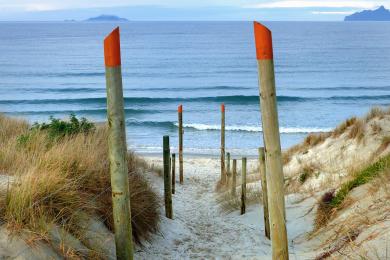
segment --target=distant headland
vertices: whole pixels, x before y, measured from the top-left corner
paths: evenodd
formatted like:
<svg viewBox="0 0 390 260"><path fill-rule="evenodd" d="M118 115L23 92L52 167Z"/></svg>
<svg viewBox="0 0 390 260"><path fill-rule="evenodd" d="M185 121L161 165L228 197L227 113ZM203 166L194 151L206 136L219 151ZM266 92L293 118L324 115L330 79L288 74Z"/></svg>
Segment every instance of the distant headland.
<svg viewBox="0 0 390 260"><path fill-rule="evenodd" d="M95 17L89 18L86 20L84 21L91 22L126 22L130 21L125 18L123 18L113 15L103 15L105 14Z"/></svg>
<svg viewBox="0 0 390 260"><path fill-rule="evenodd" d="M351 15L345 17L344 21L390 21L390 11L383 6L382 6L375 10L365 10L361 12L357 12Z"/></svg>

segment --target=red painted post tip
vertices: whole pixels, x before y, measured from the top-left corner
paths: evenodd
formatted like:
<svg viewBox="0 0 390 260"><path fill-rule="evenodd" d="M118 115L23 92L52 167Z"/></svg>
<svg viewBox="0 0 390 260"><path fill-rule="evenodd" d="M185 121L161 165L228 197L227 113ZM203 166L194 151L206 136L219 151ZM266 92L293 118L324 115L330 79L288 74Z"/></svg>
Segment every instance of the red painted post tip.
<svg viewBox="0 0 390 260"><path fill-rule="evenodd" d="M183 112L183 107L184 106L180 105L178 107L178 112L181 113Z"/></svg>
<svg viewBox="0 0 390 260"><path fill-rule="evenodd" d="M120 44L120 38L119 27L116 27L104 40L104 53L105 65L108 67L113 67L121 65Z"/></svg>
<svg viewBox="0 0 390 260"><path fill-rule="evenodd" d="M221 112L225 112L225 106L223 102L221 105Z"/></svg>
<svg viewBox="0 0 390 260"><path fill-rule="evenodd" d="M269 60L273 59L273 55L272 36L271 31L266 27L258 22L254 22L254 33L255 37L256 55L258 60Z"/></svg>

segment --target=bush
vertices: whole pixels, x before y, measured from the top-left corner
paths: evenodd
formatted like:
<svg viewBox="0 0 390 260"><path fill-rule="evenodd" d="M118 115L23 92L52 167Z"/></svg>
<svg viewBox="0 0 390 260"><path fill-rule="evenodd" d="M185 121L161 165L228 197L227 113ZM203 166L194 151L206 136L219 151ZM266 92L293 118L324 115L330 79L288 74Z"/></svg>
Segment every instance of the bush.
<svg viewBox="0 0 390 260"><path fill-rule="evenodd" d="M63 120L55 118L51 116L49 119L49 123L34 123L29 132L25 134L19 135L17 142L19 146L26 146L28 142L32 139L35 134L40 131L45 131L49 137L49 141L55 141L62 138L66 136L70 136L82 133L83 134L87 134L95 130L95 124L89 121L83 117L79 120L74 114L70 114L68 121Z"/></svg>
<svg viewBox="0 0 390 260"><path fill-rule="evenodd" d="M69 136L81 133L87 134L95 129L94 123L90 122L85 118L83 117L79 120L74 114L70 114L69 121L66 121L52 117L50 117L50 123L35 123L32 128L32 130L42 130L47 131L48 134L52 139L59 138L66 136Z"/></svg>

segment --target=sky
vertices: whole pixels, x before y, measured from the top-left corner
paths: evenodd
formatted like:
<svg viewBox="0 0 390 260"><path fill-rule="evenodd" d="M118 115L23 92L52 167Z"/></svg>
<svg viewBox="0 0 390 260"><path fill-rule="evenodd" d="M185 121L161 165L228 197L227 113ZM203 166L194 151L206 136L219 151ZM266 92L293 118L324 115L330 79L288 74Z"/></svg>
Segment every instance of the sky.
<svg viewBox="0 0 390 260"><path fill-rule="evenodd" d="M132 20L156 20L160 21L171 20L241 20L296 21L337 21L354 12L366 9L374 9L382 5L390 9L390 0L108 0L0 0L0 21L59 21L71 19L82 20L102 14L114 14Z"/></svg>

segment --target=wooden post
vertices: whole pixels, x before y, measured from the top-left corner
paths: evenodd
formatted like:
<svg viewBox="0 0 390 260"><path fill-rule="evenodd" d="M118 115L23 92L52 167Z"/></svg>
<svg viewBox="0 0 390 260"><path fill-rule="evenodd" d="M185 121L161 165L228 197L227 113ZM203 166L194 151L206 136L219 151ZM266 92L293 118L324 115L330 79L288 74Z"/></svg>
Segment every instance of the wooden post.
<svg viewBox="0 0 390 260"><path fill-rule="evenodd" d="M236 184L237 168L237 160L235 159L233 159L232 172L232 185L231 190L232 196L235 196L236 194Z"/></svg>
<svg viewBox="0 0 390 260"><path fill-rule="evenodd" d="M164 170L163 168L164 174L164 191L165 205L165 209L166 217L171 219L173 218L172 205L172 189L171 185L170 168L170 151L169 140L169 136L164 136L163 139L163 158Z"/></svg>
<svg viewBox="0 0 390 260"><path fill-rule="evenodd" d="M172 161L172 157L170 154L169 159L169 170L168 168L169 174L169 175L170 180L172 176L171 175L172 170L171 172ZM171 189L171 194L173 194L172 190ZM171 187L172 189L172 185L171 183Z"/></svg>
<svg viewBox="0 0 390 260"><path fill-rule="evenodd" d="M260 23L254 22L255 43L259 77L260 103L261 108L264 142L266 149L266 159L268 195L270 223L271 230L272 250L273 259L284 260L289 258L287 233L285 219L284 183L284 179L282 163L280 140L275 83L273 55L272 40L271 31Z"/></svg>
<svg viewBox="0 0 390 260"><path fill-rule="evenodd" d="M226 166L226 172L228 179L228 183L231 177L230 162L230 154L228 151L226 154L227 159L226 157L226 161L227 163Z"/></svg>
<svg viewBox="0 0 390 260"><path fill-rule="evenodd" d="M262 191L263 199L264 219L265 235L269 240L270 238L270 226L269 222L268 201L267 186L266 173L265 156L265 152L263 147L262 147L258 149L259 155L259 169L261 180Z"/></svg>
<svg viewBox="0 0 390 260"><path fill-rule="evenodd" d="M172 180L172 194L175 194L175 157L176 157L175 153L173 153L171 159Z"/></svg>
<svg viewBox="0 0 390 260"><path fill-rule="evenodd" d="M245 214L246 210L246 164L247 160L246 157L243 157L242 160L242 176L241 193L241 215Z"/></svg>
<svg viewBox="0 0 390 260"><path fill-rule="evenodd" d="M179 134L179 178L180 184L183 184L184 175L183 162L183 108L181 104L178 108L178 115L179 131L178 136Z"/></svg>
<svg viewBox="0 0 390 260"><path fill-rule="evenodd" d="M226 178L225 161L225 105L223 104L221 104L221 183L224 184L226 183Z"/></svg>
<svg viewBox="0 0 390 260"><path fill-rule="evenodd" d="M110 167L113 215L115 236L116 253L117 259L133 259L133 248L131 218L129 184L127 162L127 151L125 127L124 105L122 81L120 49L120 41L119 26L104 39L104 52L106 80L107 100L108 134L108 144Z"/></svg>

